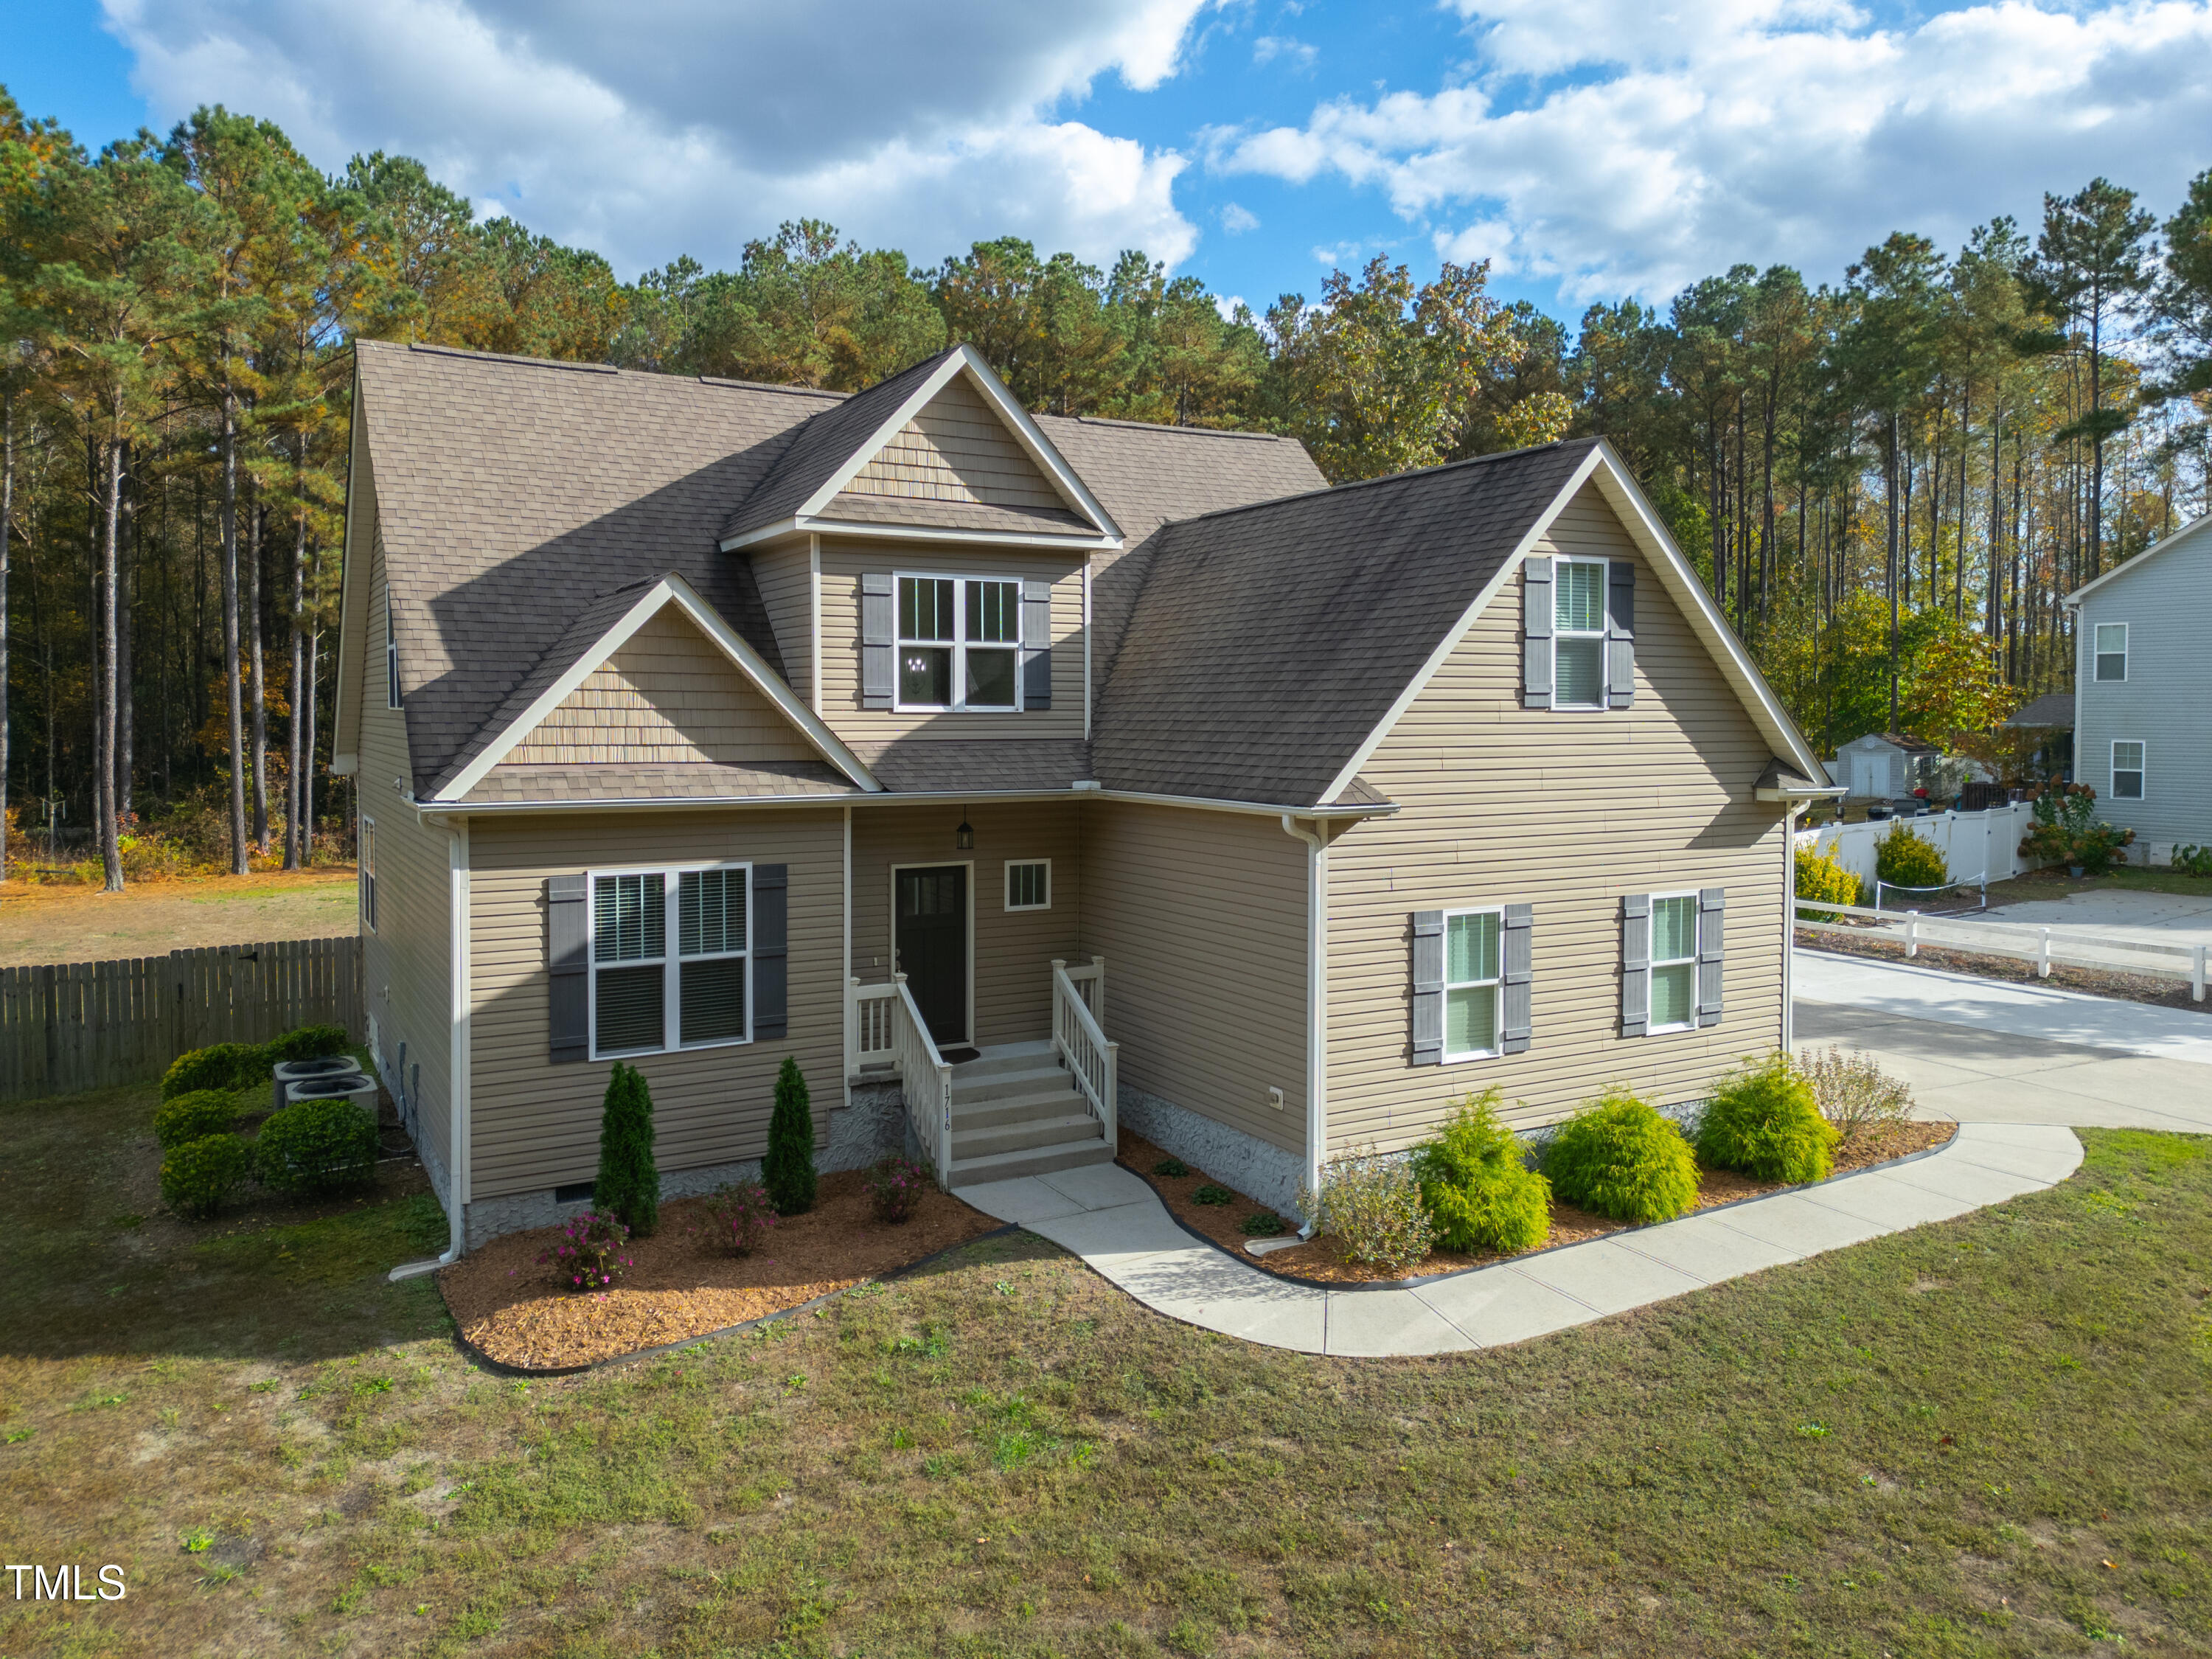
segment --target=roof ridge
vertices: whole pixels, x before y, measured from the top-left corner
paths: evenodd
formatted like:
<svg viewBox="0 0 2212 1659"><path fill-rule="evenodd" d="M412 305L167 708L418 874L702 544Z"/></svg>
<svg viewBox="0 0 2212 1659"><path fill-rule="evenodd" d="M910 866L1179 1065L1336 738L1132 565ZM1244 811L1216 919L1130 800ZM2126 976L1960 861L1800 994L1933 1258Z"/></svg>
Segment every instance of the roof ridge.
<svg viewBox="0 0 2212 1659"><path fill-rule="evenodd" d="M1292 441L1282 434L1268 432L1230 428L1207 428L1170 422L1153 422L1086 415L1072 416L1042 416L1032 411L1032 418L1068 420L1080 424L1130 428L1173 434L1275 442Z"/></svg>
<svg viewBox="0 0 2212 1659"><path fill-rule="evenodd" d="M1164 529L1246 513L1276 507L1297 501L1343 495L1361 489L1580 445L1595 445L1603 441L1598 437L1557 440L1547 444L1466 458L1425 468L1413 469L1235 507L1218 509L1170 522Z"/></svg>
<svg viewBox="0 0 2212 1659"><path fill-rule="evenodd" d="M569 371L617 375L624 372L612 365L574 360L559 360L492 352L440 343L409 341L404 347L410 352L498 362ZM373 342L378 344L398 343Z"/></svg>

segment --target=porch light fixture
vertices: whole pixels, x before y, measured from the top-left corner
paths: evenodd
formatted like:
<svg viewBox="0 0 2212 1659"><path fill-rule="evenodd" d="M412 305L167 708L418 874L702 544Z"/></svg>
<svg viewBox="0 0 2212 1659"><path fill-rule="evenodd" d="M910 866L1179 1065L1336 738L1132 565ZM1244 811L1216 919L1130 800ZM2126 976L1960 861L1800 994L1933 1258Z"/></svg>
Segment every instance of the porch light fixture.
<svg viewBox="0 0 2212 1659"><path fill-rule="evenodd" d="M972 850L974 844L974 832L971 825L967 822L963 809L963 818L957 828L955 834L956 850L966 851Z"/></svg>

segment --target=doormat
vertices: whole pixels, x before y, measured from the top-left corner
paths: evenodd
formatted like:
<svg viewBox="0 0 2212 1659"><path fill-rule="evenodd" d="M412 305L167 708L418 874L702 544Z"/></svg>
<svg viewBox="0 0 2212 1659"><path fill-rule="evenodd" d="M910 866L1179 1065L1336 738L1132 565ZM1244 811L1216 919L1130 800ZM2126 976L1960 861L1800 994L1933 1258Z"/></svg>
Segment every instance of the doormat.
<svg viewBox="0 0 2212 1659"><path fill-rule="evenodd" d="M975 1047L961 1047L940 1050L940 1057L948 1064L963 1064L980 1059L980 1051Z"/></svg>

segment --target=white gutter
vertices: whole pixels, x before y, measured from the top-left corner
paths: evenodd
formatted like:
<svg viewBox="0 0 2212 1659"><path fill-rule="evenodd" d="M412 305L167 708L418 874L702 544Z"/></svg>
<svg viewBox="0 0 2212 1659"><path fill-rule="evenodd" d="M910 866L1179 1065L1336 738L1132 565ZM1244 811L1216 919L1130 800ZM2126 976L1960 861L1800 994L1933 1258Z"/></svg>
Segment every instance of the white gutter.
<svg viewBox="0 0 2212 1659"><path fill-rule="evenodd" d="M684 810L718 807L830 808L842 806L898 806L987 799L1010 803L1068 799L1098 799L1279 817L1288 814L1311 820L1356 820L1392 817L1401 810L1397 802L1374 805L1286 805L1086 787L1081 781L1068 787L1039 790L876 791L794 796L655 797L598 800L471 801L434 799L416 803L428 816L525 813Z"/></svg>
<svg viewBox="0 0 2212 1659"><path fill-rule="evenodd" d="M1785 1055L1794 1054L1794 1012L1793 993L1795 939L1794 915L1795 828L1801 804L1792 803L1785 812L1784 843L1783 924L1784 939L1782 987L1781 1052Z"/></svg>
<svg viewBox="0 0 2212 1659"><path fill-rule="evenodd" d="M1326 1146L1327 939L1327 844L1318 833L1300 827L1290 811L1279 815L1283 832L1305 842L1308 848L1308 1029L1306 1139L1309 1191L1319 1194ZM1301 1229L1301 1236L1311 1237L1316 1227L1310 1218Z"/></svg>

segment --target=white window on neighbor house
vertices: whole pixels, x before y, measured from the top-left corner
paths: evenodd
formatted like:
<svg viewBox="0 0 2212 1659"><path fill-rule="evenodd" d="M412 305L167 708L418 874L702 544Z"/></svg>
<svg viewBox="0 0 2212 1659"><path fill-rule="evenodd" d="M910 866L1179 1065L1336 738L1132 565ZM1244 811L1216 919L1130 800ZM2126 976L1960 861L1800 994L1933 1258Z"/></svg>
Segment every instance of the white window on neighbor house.
<svg viewBox="0 0 2212 1659"><path fill-rule="evenodd" d="M2098 623L2094 629L2094 679L2099 682L2124 682L2127 678L2129 640L2129 623Z"/></svg>
<svg viewBox="0 0 2212 1659"><path fill-rule="evenodd" d="M398 650L391 593L387 586L384 618L385 651L387 681L387 707L395 710L402 707Z"/></svg>
<svg viewBox="0 0 2212 1659"><path fill-rule="evenodd" d="M1009 911L1042 910L1051 908L1050 860L1008 861L1005 866L1006 880L1005 908Z"/></svg>
<svg viewBox="0 0 2212 1659"><path fill-rule="evenodd" d="M1502 909L1490 908L1446 913L1444 922L1444 1060L1447 1063L1496 1056L1499 1051Z"/></svg>
<svg viewBox="0 0 2212 1659"><path fill-rule="evenodd" d="M1694 892L1652 896L1650 901L1650 979L1647 1030L1652 1033L1692 1029L1697 1022L1698 896Z"/></svg>
<svg viewBox="0 0 2212 1659"><path fill-rule="evenodd" d="M2140 800L2144 799L2146 746L2141 740L2116 740L2112 744L2111 798L2117 800Z"/></svg>
<svg viewBox="0 0 2212 1659"><path fill-rule="evenodd" d="M361 921L368 932L376 932L377 910L375 824L364 817L358 821L358 854L357 860Z"/></svg>
<svg viewBox="0 0 2212 1659"><path fill-rule="evenodd" d="M1018 676L1022 618L1020 580L901 574L896 580L897 679L896 707L902 710L1016 710L1021 706Z"/></svg>
<svg viewBox="0 0 2212 1659"><path fill-rule="evenodd" d="M1600 709L1607 705L1606 651L1608 562L1603 559L1560 558L1554 564L1554 708Z"/></svg>
<svg viewBox="0 0 2212 1659"><path fill-rule="evenodd" d="M590 1050L595 1059L748 1042L750 995L748 935L750 866L720 865L659 870L594 872L592 878Z"/></svg>

